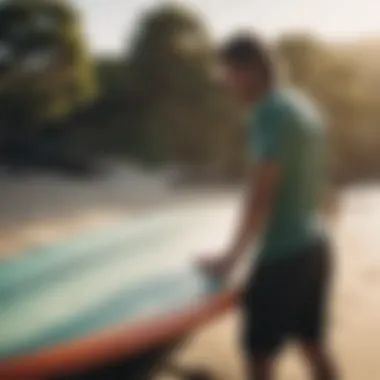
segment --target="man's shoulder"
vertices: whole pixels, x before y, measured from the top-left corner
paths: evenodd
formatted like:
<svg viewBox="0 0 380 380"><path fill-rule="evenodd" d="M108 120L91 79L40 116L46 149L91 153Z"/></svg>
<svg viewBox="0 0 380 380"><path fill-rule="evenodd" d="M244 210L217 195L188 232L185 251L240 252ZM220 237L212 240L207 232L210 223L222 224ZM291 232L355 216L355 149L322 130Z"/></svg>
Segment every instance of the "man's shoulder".
<svg viewBox="0 0 380 380"><path fill-rule="evenodd" d="M282 125L311 124L325 124L326 119L316 103L307 95L300 90L293 88L278 88L267 95L253 111L251 121L259 128L261 124L266 126L269 124Z"/></svg>
<svg viewBox="0 0 380 380"><path fill-rule="evenodd" d="M288 114L292 115L295 119L299 119L308 122L325 122L325 117L321 109L315 100L310 96L306 93L298 89L292 88L285 88L280 91L278 98L278 107L282 108L287 110Z"/></svg>
<svg viewBox="0 0 380 380"><path fill-rule="evenodd" d="M253 114L255 123L257 126L263 125L268 129L268 124L273 126L278 125L282 125L287 124L291 119L294 112L294 106L292 101L288 94L284 90L278 89L270 93L259 105Z"/></svg>

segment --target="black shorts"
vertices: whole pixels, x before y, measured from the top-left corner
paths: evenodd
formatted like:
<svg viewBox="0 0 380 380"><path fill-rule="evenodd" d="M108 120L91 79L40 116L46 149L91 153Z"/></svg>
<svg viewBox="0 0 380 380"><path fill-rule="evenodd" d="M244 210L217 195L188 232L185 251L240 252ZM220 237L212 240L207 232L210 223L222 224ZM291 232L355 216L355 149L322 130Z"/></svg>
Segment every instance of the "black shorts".
<svg viewBox="0 0 380 380"><path fill-rule="evenodd" d="M255 269L251 280L248 285L244 299L243 312L244 325L243 332L243 345L248 354L261 355L273 354L289 338L312 343L317 343L324 339L324 330L327 298L331 272L331 255L329 245L326 241L321 240L298 252L291 252L283 258L272 264L258 263Z"/></svg>

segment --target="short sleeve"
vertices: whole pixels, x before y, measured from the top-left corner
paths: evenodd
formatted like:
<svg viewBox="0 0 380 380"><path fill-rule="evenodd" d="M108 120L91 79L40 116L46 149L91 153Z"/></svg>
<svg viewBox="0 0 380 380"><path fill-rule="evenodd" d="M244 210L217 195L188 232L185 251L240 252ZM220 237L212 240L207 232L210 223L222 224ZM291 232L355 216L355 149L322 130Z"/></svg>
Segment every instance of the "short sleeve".
<svg viewBox="0 0 380 380"><path fill-rule="evenodd" d="M286 148L284 139L286 131L286 127L288 123L288 119L284 113L279 109L273 109L269 111L261 111L252 119L250 129L249 154L253 162L257 163L282 161L283 156Z"/></svg>

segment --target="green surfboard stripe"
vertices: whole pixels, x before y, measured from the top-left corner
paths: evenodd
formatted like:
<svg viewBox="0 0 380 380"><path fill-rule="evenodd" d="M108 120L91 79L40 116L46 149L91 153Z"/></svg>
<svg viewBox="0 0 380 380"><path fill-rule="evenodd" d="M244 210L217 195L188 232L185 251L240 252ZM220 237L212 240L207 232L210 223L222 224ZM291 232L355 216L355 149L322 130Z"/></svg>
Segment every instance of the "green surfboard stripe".
<svg viewBox="0 0 380 380"><path fill-rule="evenodd" d="M219 290L220 286L202 276L194 270L187 269L185 270L166 273L147 282L142 281L135 285L133 289L127 287L95 307L85 311L68 320L64 320L40 334L21 341L0 344L0 357L4 359L12 356L26 354L37 350L46 349L59 342L65 342L83 337L96 331L100 331L120 324L135 320L140 316L156 315L162 313L167 313L178 310L207 295Z"/></svg>
<svg viewBox="0 0 380 380"><path fill-rule="evenodd" d="M137 234L153 232L158 226L163 230L168 228L168 234L170 229L176 222L176 218L159 215L154 218L145 218L133 222L123 223L116 227L104 229L100 231L90 233L78 238L72 239L59 243L45 247L35 252L20 256L16 255L15 259L0 265L0 296L19 284L40 276L49 271L53 271L67 265L86 259L88 255L90 259L95 254L104 250L109 250L116 246L126 243L130 240L135 238Z"/></svg>

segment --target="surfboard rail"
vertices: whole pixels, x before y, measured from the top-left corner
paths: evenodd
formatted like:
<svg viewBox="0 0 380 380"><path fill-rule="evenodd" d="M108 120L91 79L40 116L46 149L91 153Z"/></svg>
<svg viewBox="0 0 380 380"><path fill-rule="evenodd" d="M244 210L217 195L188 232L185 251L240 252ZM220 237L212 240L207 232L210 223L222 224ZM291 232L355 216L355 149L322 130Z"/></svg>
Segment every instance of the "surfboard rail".
<svg viewBox="0 0 380 380"><path fill-rule="evenodd" d="M132 323L94 334L78 340L59 345L53 348L37 352L30 355L4 360L0 364L0 379L5 380L39 380L58 375L63 375L105 364L124 358L130 358L151 349L157 348L166 343L177 339L188 334L237 305L241 295L241 290L237 289L223 292L208 298L191 307L171 314Z"/></svg>

